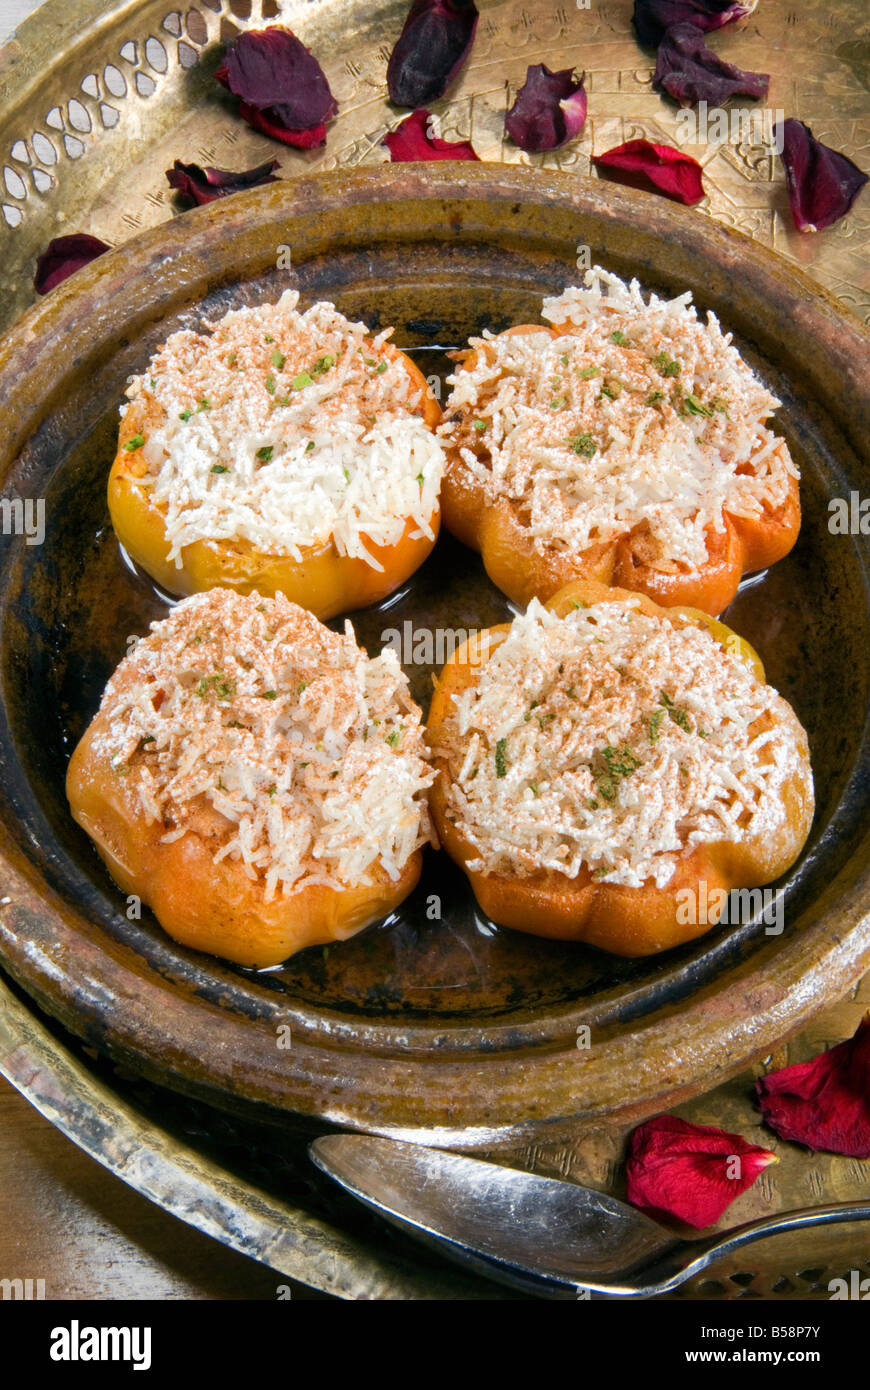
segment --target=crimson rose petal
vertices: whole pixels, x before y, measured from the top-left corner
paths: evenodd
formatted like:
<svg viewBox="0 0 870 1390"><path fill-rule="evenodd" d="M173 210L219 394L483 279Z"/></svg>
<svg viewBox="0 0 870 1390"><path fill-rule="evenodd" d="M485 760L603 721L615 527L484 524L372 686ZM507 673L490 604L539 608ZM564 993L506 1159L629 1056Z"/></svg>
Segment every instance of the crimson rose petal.
<svg viewBox="0 0 870 1390"><path fill-rule="evenodd" d="M653 84L682 105L695 105L703 99L710 106L721 106L736 94L758 98L768 95L769 75L744 71L722 59L706 46L703 32L692 23L682 23L668 29L659 46Z"/></svg>
<svg viewBox="0 0 870 1390"><path fill-rule="evenodd" d="M250 30L243 33L228 47L223 63L214 76L240 99L239 112L252 126L286 143L305 148L323 144L326 137L326 124L337 112L338 106L321 67L312 54L290 30L281 26L271 26L263 30Z"/></svg>
<svg viewBox="0 0 870 1390"><path fill-rule="evenodd" d="M653 47L658 45L668 28L688 21L701 31L706 32L722 27L753 12L758 0L635 0L633 20L640 44Z"/></svg>
<svg viewBox="0 0 870 1390"><path fill-rule="evenodd" d="M110 249L106 243L91 235L82 233L73 233L53 239L37 259L34 286L38 294L45 294L78 270Z"/></svg>
<svg viewBox="0 0 870 1390"><path fill-rule="evenodd" d="M613 174L618 181L637 188L659 192L686 205L693 205L704 197L701 165L694 159L673 147L654 144L644 139L637 139L591 158L593 163Z"/></svg>
<svg viewBox="0 0 870 1390"><path fill-rule="evenodd" d="M273 171L279 167L278 160L273 160L246 171L234 172L209 166L205 168L193 163L187 165L176 159L172 169L165 171L170 187L178 191L182 197L198 205L202 205L224 196L256 186L276 181Z"/></svg>
<svg viewBox="0 0 870 1390"><path fill-rule="evenodd" d="M392 162L414 161L449 160L475 161L479 159L469 141L449 142L431 133L429 125L431 114L426 108L420 108L407 117L396 129L385 136L382 142L389 150Z"/></svg>
<svg viewBox="0 0 870 1390"><path fill-rule="evenodd" d="M853 1038L839 1044L809 1062L789 1066L758 1079L756 1088L765 1121L780 1137L807 1145L811 1149L842 1154L857 1158L870 1158L870 1018L869 1014L862 1020Z"/></svg>
<svg viewBox="0 0 870 1390"><path fill-rule="evenodd" d="M528 66L526 79L506 117L505 128L514 143L527 152L548 151L559 147L579 134L585 124L587 109L587 95L583 86L583 76L575 80L573 68L552 73L545 64Z"/></svg>
<svg viewBox="0 0 870 1390"><path fill-rule="evenodd" d="M712 1127L695 1125L673 1116L665 1115L640 1125L632 1134L626 1167L628 1200L635 1206L654 1216L674 1216L698 1229L714 1224L731 1203L754 1183L761 1172L777 1158L773 1153L749 1143L740 1136Z"/></svg>
<svg viewBox="0 0 870 1390"><path fill-rule="evenodd" d="M869 177L848 158L817 140L806 125L794 118L789 119L773 128L778 147L782 141L781 157L785 168L789 200L795 225L799 231L817 231L832 225L849 211Z"/></svg>
<svg viewBox="0 0 870 1390"><path fill-rule="evenodd" d="M387 81L390 99L395 105L420 107L442 96L466 59L472 44L478 20L478 11L473 0L414 0L406 18L401 34L392 52L387 69Z"/></svg>

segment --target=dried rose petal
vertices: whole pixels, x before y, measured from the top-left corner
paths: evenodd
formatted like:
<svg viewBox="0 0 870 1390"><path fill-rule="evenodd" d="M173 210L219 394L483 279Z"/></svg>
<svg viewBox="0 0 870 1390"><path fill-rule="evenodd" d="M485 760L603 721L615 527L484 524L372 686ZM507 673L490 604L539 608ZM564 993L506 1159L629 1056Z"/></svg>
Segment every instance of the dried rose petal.
<svg viewBox="0 0 870 1390"><path fill-rule="evenodd" d="M703 99L710 106L721 106L734 95L746 95L757 99L768 95L769 75L744 71L722 59L706 46L703 32L692 23L681 23L666 31L658 50L653 85L683 105L695 105Z"/></svg>
<svg viewBox="0 0 870 1390"><path fill-rule="evenodd" d="M506 117L505 128L514 143L527 152L548 151L559 147L579 134L585 124L587 109L587 95L583 85L583 76L575 80L573 68L552 73L545 64L528 66L526 79Z"/></svg>
<svg viewBox="0 0 870 1390"><path fill-rule="evenodd" d="M594 164L613 173L617 180L632 187L659 192L686 205L693 205L704 197L701 165L697 161L673 147L653 144L645 139L637 139L591 158Z"/></svg>
<svg viewBox="0 0 870 1390"><path fill-rule="evenodd" d="M811 1148L861 1158L870 1158L870 1018L869 1014L861 1022L854 1036L808 1062L789 1066L758 1079L756 1088L765 1121L780 1137L804 1144Z"/></svg>
<svg viewBox="0 0 870 1390"><path fill-rule="evenodd" d="M745 1141L741 1136L712 1127L695 1125L673 1116L665 1115L641 1125L633 1132L626 1167L628 1200L635 1206L651 1214L674 1216L697 1228L713 1225L731 1203L754 1183L765 1167L778 1160L773 1153Z"/></svg>
<svg viewBox="0 0 870 1390"><path fill-rule="evenodd" d="M224 61L215 74L215 78L240 98L239 113L253 127L285 143L304 149L325 144L327 122L337 113L338 106L319 63L292 31L282 26L271 26L263 30L248 30L228 46Z"/></svg>
<svg viewBox="0 0 870 1390"><path fill-rule="evenodd" d="M868 180L868 176L847 157L817 140L806 125L794 118L789 118L773 128L777 146L782 145L781 157L785 168L789 199L795 226L802 232L817 231L832 225L849 211L859 193Z"/></svg>
<svg viewBox="0 0 870 1390"><path fill-rule="evenodd" d="M170 187L178 191L182 197L199 206L236 192L276 181L273 171L280 167L276 159L246 171L234 172L209 166L204 168L194 163L187 165L176 159L172 169L165 171Z"/></svg>
<svg viewBox="0 0 870 1390"><path fill-rule="evenodd" d="M441 97L466 59L472 44L478 20L478 11L473 0L414 0L388 64L387 79L390 100L396 105L420 107Z"/></svg>
<svg viewBox="0 0 870 1390"><path fill-rule="evenodd" d="M106 243L91 235L82 233L73 233L53 239L37 259L34 286L38 294L45 294L82 267L86 265L110 249Z"/></svg>
<svg viewBox="0 0 870 1390"><path fill-rule="evenodd" d="M653 47L658 45L667 29L686 21L705 33L724 26L753 12L758 0L635 0L633 20L640 44Z"/></svg>
<svg viewBox="0 0 870 1390"><path fill-rule="evenodd" d="M426 108L420 108L407 117L396 129L385 136L382 142L388 148L393 162L414 161L450 160L475 161L479 159L469 141L449 142L430 132L431 113Z"/></svg>

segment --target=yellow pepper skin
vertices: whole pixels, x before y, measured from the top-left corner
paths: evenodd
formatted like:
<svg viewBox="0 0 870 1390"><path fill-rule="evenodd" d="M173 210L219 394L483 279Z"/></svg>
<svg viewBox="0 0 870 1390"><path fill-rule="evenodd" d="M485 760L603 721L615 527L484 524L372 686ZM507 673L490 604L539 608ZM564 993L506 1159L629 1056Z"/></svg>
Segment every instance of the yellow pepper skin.
<svg viewBox="0 0 870 1390"><path fill-rule="evenodd" d="M807 738L795 719L802 741L802 767L786 782L783 792L787 815L775 833L734 842L710 842L682 854L670 884L658 889L651 880L638 888L596 881L585 864L575 878L549 870L527 877L483 873L466 867L480 854L458 831L448 809L447 787L450 771L443 728L452 708L454 695L476 683L483 664L510 629L503 623L457 649L437 680L427 723L427 735L438 776L430 791L430 806L441 845L467 875L480 907L495 924L543 937L582 942L622 956L639 957L670 949L707 932L722 912L710 911L707 922L681 922L678 910L687 888L697 893L704 882L708 898L717 902L715 891L757 887L777 879L794 862L807 839L815 808ZM751 645L709 615L690 608L663 609L644 596L591 581L575 581L554 595L545 606L563 617L579 603L633 601L649 614L705 626L725 649L746 662L760 681L764 679L763 665Z"/></svg>
<svg viewBox="0 0 870 1390"><path fill-rule="evenodd" d="M188 833L171 843L160 843L165 830L161 821L147 823L131 787L132 777L119 775L105 755L97 752L99 738L107 729L106 715L98 713L76 748L67 770L66 791L74 818L89 835L120 890L150 906L164 930L182 945L252 967L275 966L306 947L343 941L392 912L414 888L420 875L423 854L415 851L394 883L378 864L371 870L372 884L331 888L319 883L265 901L262 879L250 880L240 862L226 858L214 863L215 840L226 830L226 821L203 795L192 805Z"/></svg>
<svg viewBox="0 0 870 1390"><path fill-rule="evenodd" d="M246 594L255 590L266 598L280 592L322 620L376 603L390 595L415 572L431 552L440 527L440 507L429 519L434 538L412 536L418 527L409 517L401 539L394 546L377 546L368 541L367 548L384 567L380 571L362 559L340 554L332 542L303 550L300 562L287 555L263 554L247 541L199 540L183 548L180 569L170 558L162 511L152 505L141 480L148 468L141 449L127 450L120 441L150 434L161 422L140 399L130 403L122 417L119 445L108 479L108 506L115 533L127 553L164 591L180 597L221 585ZM441 420L441 409L417 366L389 343L380 349L381 356L401 358L414 387L424 392L420 411L432 430Z"/></svg>
<svg viewBox="0 0 870 1390"><path fill-rule="evenodd" d="M517 503L505 497L490 501L482 484L470 474L456 448L450 448L441 497L445 527L463 543L480 552L485 569L495 584L514 602L525 607L533 596L544 603L567 584L576 580L592 580L644 594L663 607L691 605L716 617L733 601L743 574L767 568L792 550L799 532L801 517L798 480L790 476L788 497L780 508L753 519L723 514L724 531L707 530L708 562L697 572L676 566L668 572L652 567L654 556L642 527L578 553L555 545L537 549L528 527L524 525ZM548 333L555 338L568 329L538 325L517 325L499 336ZM472 370L477 362L476 349L464 355L460 369ZM484 439L476 447L486 449Z"/></svg>

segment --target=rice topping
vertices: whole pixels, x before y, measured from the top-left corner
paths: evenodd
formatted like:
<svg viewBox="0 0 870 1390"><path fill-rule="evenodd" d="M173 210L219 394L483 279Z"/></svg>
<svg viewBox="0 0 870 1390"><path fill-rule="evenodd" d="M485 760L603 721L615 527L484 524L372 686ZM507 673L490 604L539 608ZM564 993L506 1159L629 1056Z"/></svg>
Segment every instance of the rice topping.
<svg viewBox="0 0 870 1390"><path fill-rule="evenodd" d="M672 880L679 856L699 845L771 834L784 822L783 785L808 762L806 737L790 706L770 687L760 682L742 658L723 649L706 629L642 611L638 599L580 606L561 619L533 598L526 613L514 619L506 639L492 649L472 685L453 696L454 709L442 727L437 754L447 759L447 816L479 854L466 866L473 871L524 877L549 869L575 878L583 864L601 881L638 887L651 880L660 889Z"/></svg>
<svg viewBox="0 0 870 1390"><path fill-rule="evenodd" d="M246 541L262 552L301 559L303 549L333 543L340 554L361 558L377 570L384 569L366 542L379 546L397 545L410 518L414 537L434 538L431 520L436 510L444 462L443 448L422 417L423 391L411 381L402 361L386 350L392 328L372 336L364 324L348 321L331 303L319 302L300 313L297 291L287 290L277 302L233 311L198 332L185 330L172 334L126 391L148 421L141 436L132 435L132 449L140 447L146 470L135 480L162 513L172 561L181 568L183 548L196 541Z"/></svg>

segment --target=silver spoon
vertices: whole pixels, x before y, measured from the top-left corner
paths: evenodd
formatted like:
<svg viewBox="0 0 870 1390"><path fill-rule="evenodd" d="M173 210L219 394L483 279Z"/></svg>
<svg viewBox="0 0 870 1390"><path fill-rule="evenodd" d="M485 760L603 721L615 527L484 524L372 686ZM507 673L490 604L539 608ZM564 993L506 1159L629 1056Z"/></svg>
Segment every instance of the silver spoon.
<svg viewBox="0 0 870 1390"><path fill-rule="evenodd" d="M690 1240L677 1238L631 1206L592 1189L425 1146L360 1135L336 1134L315 1139L308 1152L316 1165L356 1197L403 1230L491 1279L553 1298L573 1298L583 1289L619 1297L648 1297L669 1292L720 1258L763 1236L804 1227L870 1219L870 1201L803 1209L747 1223L728 1231Z"/></svg>

